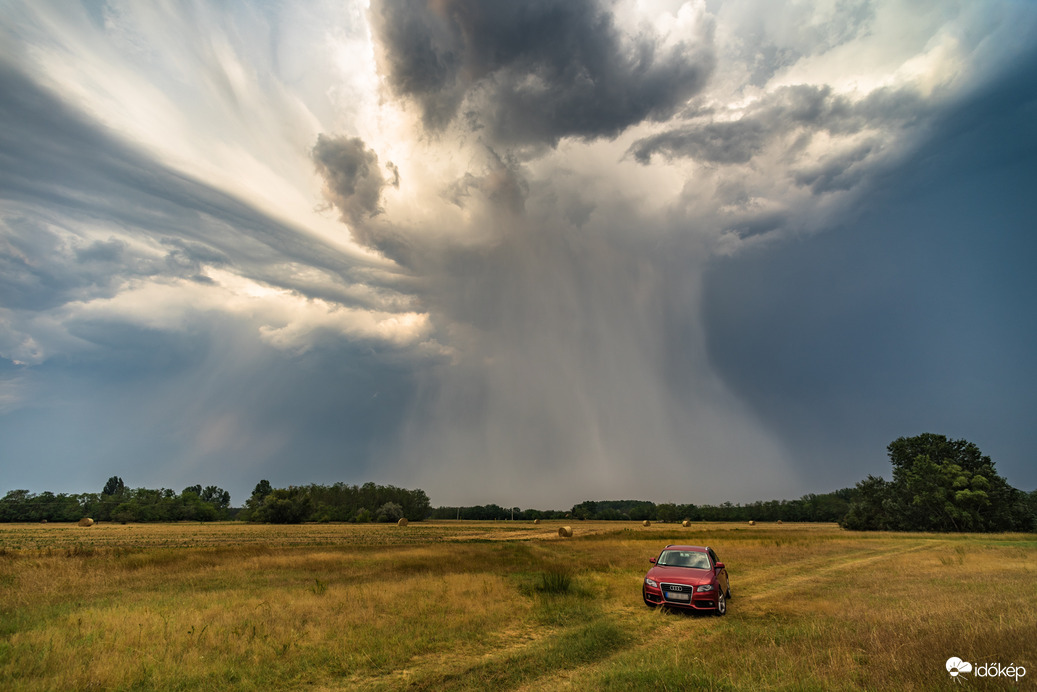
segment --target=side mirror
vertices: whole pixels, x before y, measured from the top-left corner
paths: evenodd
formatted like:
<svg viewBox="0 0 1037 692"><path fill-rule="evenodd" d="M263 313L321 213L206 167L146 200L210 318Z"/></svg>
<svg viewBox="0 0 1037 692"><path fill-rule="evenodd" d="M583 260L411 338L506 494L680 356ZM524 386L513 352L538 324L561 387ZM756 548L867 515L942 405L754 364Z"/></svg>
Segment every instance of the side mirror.
<svg viewBox="0 0 1037 692"><path fill-rule="evenodd" d="M649 562L653 564L656 564L657 560L654 557L649 559Z"/></svg>
<svg viewBox="0 0 1037 692"><path fill-rule="evenodd" d="M721 562L717 562L715 568L717 571L721 570L725 568L725 564Z"/></svg>

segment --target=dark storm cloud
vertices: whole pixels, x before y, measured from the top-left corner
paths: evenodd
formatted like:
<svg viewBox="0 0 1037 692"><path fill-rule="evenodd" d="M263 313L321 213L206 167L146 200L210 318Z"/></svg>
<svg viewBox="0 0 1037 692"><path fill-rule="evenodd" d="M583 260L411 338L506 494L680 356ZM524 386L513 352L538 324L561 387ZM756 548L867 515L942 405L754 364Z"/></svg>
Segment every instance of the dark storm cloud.
<svg viewBox="0 0 1037 692"><path fill-rule="evenodd" d="M611 14L595 0L539 0L487 3L476 0L383 0L373 8L374 26L383 45L389 81L397 94L417 101L426 128L436 132L459 118L472 130L483 130L492 142L506 145L555 144L563 137L610 137L643 120L667 118L703 86L714 65L710 46L682 44L664 48L645 35L624 41Z"/></svg>
<svg viewBox="0 0 1037 692"><path fill-rule="evenodd" d="M844 468L889 476L889 466L881 451L892 438L933 430L972 440L995 459L999 471L1018 487L1029 489L1037 484L1032 458L1035 366L1029 354L1037 337L1033 308L1037 301L1037 276L1028 267L1037 250L1033 226L1037 204L1031 192L1037 185L1037 90L1031 76L1037 68L1037 52L1030 51L1008 77L992 83L932 120L928 138L909 162L882 176L851 229L823 233L805 242L781 244L713 262L705 277L704 312L710 359L724 379L790 447L800 450L802 468L832 484L846 482L838 477Z"/></svg>
<svg viewBox="0 0 1037 692"><path fill-rule="evenodd" d="M930 109L912 89L879 89L857 103L835 93L827 86L797 85L777 89L748 108L739 120L719 120L715 111L707 110L694 115L690 122L635 142L629 152L642 164L649 163L653 155L660 154L668 158L689 158L710 163L745 164L777 138L796 133L806 137L819 132L847 135L883 127L911 125L927 114ZM824 172L807 172L797 178L804 185L819 184L815 191L821 191L825 184L832 184L846 169L867 156L870 150L858 148L855 154L841 156L828 162ZM810 140L804 139L800 147Z"/></svg>
<svg viewBox="0 0 1037 692"><path fill-rule="evenodd" d="M321 134L313 149L312 156L318 172L325 181L325 195L342 213L344 220L354 223L360 222L383 211L380 205L382 189L388 184L379 167L377 154L366 146L361 138L331 137ZM392 186L399 187L399 171L390 161L386 167L393 175Z"/></svg>
<svg viewBox="0 0 1037 692"><path fill-rule="evenodd" d="M349 227L353 240L381 253L404 267L412 267L416 257L418 237L402 235L392 224L375 220L384 212L381 206L382 190L387 187L400 188L400 171L394 163L388 161L384 167L390 175L388 181L381 171L377 154L361 138L336 137L320 134L311 154L317 172L324 181L324 197L341 213L341 218Z"/></svg>

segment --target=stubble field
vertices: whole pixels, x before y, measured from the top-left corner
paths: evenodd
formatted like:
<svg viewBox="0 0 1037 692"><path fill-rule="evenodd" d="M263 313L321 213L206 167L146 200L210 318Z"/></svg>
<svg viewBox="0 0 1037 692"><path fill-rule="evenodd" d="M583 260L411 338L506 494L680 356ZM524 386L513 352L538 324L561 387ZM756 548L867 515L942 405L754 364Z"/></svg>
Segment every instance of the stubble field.
<svg viewBox="0 0 1037 692"><path fill-rule="evenodd" d="M969 689L1033 688L1037 676L1037 535L913 534L856 533L816 524L634 525L616 522L573 522L574 538L557 537L558 522L422 522L409 525L349 525L255 526L232 523L159 525L0 525L0 688L13 690L378 689L678 690L693 689L954 689L959 684L943 668L948 657L1026 667L1026 678L970 678ZM710 544L730 570L733 597L726 617L691 616L647 609L639 590L649 559L666 543Z"/></svg>

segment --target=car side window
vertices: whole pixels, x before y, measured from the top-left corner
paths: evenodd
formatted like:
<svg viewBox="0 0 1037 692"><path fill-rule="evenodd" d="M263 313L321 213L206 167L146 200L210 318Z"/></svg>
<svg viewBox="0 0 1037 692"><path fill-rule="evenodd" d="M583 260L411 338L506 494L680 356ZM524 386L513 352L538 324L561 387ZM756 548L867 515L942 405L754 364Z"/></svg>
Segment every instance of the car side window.
<svg viewBox="0 0 1037 692"><path fill-rule="evenodd" d="M708 551L713 564L715 566L719 561L714 551L710 548Z"/></svg>

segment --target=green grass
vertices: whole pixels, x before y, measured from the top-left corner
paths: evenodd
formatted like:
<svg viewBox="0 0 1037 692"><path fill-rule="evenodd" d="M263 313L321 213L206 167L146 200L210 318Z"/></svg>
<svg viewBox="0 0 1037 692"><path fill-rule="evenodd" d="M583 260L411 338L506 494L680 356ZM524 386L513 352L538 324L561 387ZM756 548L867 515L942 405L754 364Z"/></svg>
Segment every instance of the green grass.
<svg viewBox="0 0 1037 692"><path fill-rule="evenodd" d="M507 522L434 522L408 526L360 525L249 526L240 524L133 526L0 525L0 688L14 690L88 689L189 690L326 689L829 690L850 689L903 690L948 689L952 683L942 667L948 657L1027 666L1023 689L1037 681L1033 623L1037 621L1037 544L1033 535L847 533L831 525L657 525L647 528L619 523L575 523L573 539L558 539L557 527ZM723 619L647 609L641 601L640 585L650 557L669 542L711 544L729 568L734 596ZM969 689L1011 689L1001 681L972 678Z"/></svg>

